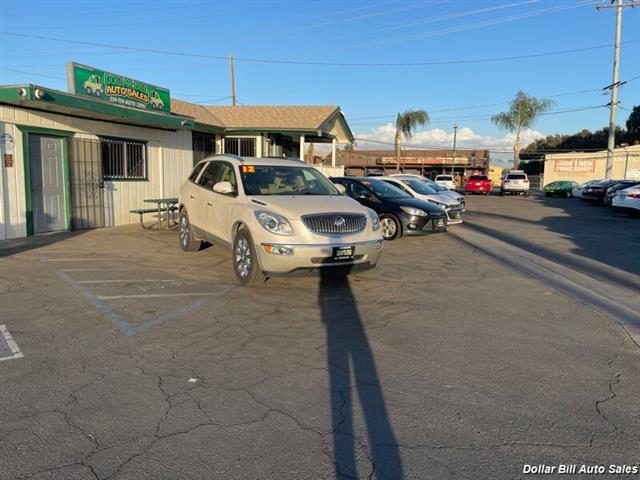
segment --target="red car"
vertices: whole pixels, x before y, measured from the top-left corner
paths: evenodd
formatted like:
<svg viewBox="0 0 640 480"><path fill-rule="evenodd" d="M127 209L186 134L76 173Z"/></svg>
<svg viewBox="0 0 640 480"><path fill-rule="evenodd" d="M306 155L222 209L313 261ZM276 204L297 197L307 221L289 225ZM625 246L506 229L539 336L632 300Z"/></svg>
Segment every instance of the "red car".
<svg viewBox="0 0 640 480"><path fill-rule="evenodd" d="M468 180L465 187L465 193L481 193L489 195L492 187L492 183L486 175L471 175Z"/></svg>

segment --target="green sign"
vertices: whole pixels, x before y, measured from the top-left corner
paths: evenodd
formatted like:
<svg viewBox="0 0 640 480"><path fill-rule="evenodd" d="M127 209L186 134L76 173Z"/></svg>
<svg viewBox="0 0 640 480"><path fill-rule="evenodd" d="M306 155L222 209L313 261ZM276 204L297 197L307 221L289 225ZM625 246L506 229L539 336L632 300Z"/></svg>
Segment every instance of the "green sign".
<svg viewBox="0 0 640 480"><path fill-rule="evenodd" d="M67 72L69 92L73 94L84 95L105 100L116 104L134 108L166 112L170 112L170 94L169 90L126 77L94 68L74 63L69 63Z"/></svg>

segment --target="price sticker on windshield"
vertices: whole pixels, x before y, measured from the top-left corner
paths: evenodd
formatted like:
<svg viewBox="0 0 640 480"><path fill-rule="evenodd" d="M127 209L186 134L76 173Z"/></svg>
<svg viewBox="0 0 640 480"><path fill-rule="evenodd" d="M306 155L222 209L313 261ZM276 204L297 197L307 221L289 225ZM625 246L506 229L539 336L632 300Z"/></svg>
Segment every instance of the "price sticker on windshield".
<svg viewBox="0 0 640 480"><path fill-rule="evenodd" d="M242 165L241 168L241 172L245 174L251 173L255 173L255 166L251 165Z"/></svg>

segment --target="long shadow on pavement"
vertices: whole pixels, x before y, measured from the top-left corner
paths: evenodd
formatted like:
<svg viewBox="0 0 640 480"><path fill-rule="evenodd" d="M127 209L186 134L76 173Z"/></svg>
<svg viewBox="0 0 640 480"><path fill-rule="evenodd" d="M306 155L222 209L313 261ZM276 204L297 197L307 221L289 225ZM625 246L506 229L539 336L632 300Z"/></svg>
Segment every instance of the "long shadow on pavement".
<svg viewBox="0 0 640 480"><path fill-rule="evenodd" d="M354 397L353 383L357 391L368 436L369 455L374 466L374 477L380 479L399 479L404 476L399 449L387 411L373 354L348 279L322 277L320 282L319 297L319 304L323 321L327 332L327 360L330 377L331 402L335 471L335 478L362 478L364 474L358 474L356 460L356 433L354 429Z"/></svg>
<svg viewBox="0 0 640 480"><path fill-rule="evenodd" d="M570 215L547 216L538 221L501 213L481 211L473 212L466 221L467 226L557 262L585 273L622 286L631 287L630 282L640 288L640 258L637 254L637 243L640 238L640 224L636 219L613 215L604 208L581 203L574 199L550 199L542 197L535 200L549 207L560 209ZM529 238L521 231L508 231L498 224L492 225L482 219L512 221L533 226L537 225L571 240L576 245L571 253L553 249ZM623 275L605 266L610 266L632 275ZM593 262L580 261L580 256ZM633 282L633 276L638 278L637 282Z"/></svg>

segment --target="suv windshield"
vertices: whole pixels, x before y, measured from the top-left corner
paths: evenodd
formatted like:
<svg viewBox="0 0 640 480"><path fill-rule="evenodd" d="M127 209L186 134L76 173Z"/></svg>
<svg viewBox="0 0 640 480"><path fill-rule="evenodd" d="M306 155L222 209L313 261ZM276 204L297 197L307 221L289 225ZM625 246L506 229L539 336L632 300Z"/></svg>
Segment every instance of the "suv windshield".
<svg viewBox="0 0 640 480"><path fill-rule="evenodd" d="M488 180L488 178L487 176L479 175L473 175L471 176L470 176L469 180L474 181L483 181Z"/></svg>
<svg viewBox="0 0 640 480"><path fill-rule="evenodd" d="M361 183L372 191L373 191L375 195L382 199L407 198L414 198L410 195L399 188L391 185L381 180L363 180Z"/></svg>
<svg viewBox="0 0 640 480"><path fill-rule="evenodd" d="M240 170L243 184L246 195L340 195L333 184L317 170L311 167L287 166L241 165Z"/></svg>
<svg viewBox="0 0 640 480"><path fill-rule="evenodd" d="M438 175L436 178L436 180L445 181L453 181L452 176L448 175Z"/></svg>
<svg viewBox="0 0 640 480"><path fill-rule="evenodd" d="M438 192L425 183L421 181L417 180L403 180L404 183L408 185L411 189L420 194L427 195L432 195Z"/></svg>
<svg viewBox="0 0 640 480"><path fill-rule="evenodd" d="M526 175L524 174L508 174L506 178L511 180L512 179L517 180L521 180L526 179Z"/></svg>

